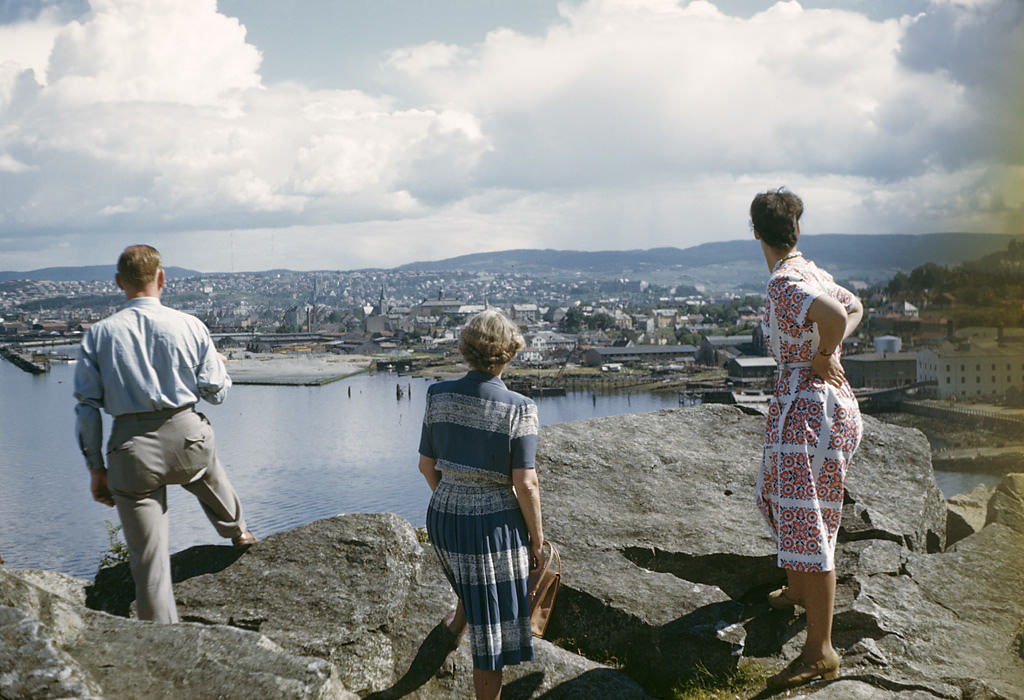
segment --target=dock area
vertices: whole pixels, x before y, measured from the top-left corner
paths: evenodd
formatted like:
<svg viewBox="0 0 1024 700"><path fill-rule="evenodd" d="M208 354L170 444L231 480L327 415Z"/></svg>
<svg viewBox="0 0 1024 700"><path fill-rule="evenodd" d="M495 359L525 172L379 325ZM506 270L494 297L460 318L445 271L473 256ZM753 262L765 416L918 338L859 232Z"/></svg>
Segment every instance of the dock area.
<svg viewBox="0 0 1024 700"><path fill-rule="evenodd" d="M34 355L30 357L7 346L0 346L0 355L6 360L17 366L24 371L33 374L45 374L49 369L49 359L44 355Z"/></svg>
<svg viewBox="0 0 1024 700"><path fill-rule="evenodd" d="M325 356L284 356L273 354L248 355L243 358L229 358L227 368L234 384L239 385L308 386L320 386L344 379L369 370L372 358L359 356L346 356L342 358L333 355Z"/></svg>

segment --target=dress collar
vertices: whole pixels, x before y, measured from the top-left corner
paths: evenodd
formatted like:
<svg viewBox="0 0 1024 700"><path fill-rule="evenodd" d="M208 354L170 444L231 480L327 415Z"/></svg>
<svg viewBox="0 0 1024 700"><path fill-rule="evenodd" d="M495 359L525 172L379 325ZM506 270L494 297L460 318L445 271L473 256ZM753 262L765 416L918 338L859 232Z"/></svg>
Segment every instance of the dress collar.
<svg viewBox="0 0 1024 700"><path fill-rule="evenodd" d="M472 381L483 383L491 383L503 387L505 386L501 379L497 376L489 373L476 370L471 370L467 373L466 378Z"/></svg>
<svg viewBox="0 0 1024 700"><path fill-rule="evenodd" d="M794 250L790 253L777 261L773 267L771 272L773 273L777 271L781 265L787 261L795 258L802 257L802 252Z"/></svg>

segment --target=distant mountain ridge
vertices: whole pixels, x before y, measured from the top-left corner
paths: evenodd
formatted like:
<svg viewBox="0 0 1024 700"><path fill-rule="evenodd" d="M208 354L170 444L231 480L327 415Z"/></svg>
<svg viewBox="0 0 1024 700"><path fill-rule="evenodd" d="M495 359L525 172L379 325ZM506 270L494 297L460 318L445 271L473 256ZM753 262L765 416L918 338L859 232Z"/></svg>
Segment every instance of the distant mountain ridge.
<svg viewBox="0 0 1024 700"><path fill-rule="evenodd" d="M488 271L509 271L513 265L518 272L539 272L546 270L585 271L599 273L614 273L623 269L662 268L699 268L711 265L742 264L752 259L763 264L757 242L752 239L707 243L683 249L672 247L615 251L583 251L544 249L524 249L472 254L434 261L414 262L395 268L426 271L454 269ZM837 234L805 235L800 238L799 250L823 266L896 268L908 271L927 262L943 265L953 265L1005 249L1013 236L1001 234L937 233L920 235L900 234Z"/></svg>
<svg viewBox="0 0 1024 700"><path fill-rule="evenodd" d="M0 271L0 282L20 280L49 281L113 281L116 270L116 265L87 266L51 267L28 271ZM165 271L168 278L184 278L203 274L197 271L178 267L166 267Z"/></svg>
<svg viewBox="0 0 1024 700"><path fill-rule="evenodd" d="M395 267L396 271L414 270L428 272L455 270L483 272L514 272L547 277L572 277L582 273L601 278L629 277L664 281L673 280L725 289L762 285L767 274L757 241L749 239L707 243L683 249L672 247L644 249L592 251L541 249L521 249L470 254L439 260L414 262ZM1024 240L1023 236L971 233L935 233L931 234L826 234L801 236L799 247L803 253L842 280L862 280L873 283L889 280L898 270L907 272L927 262L950 266L1005 250L1010 240ZM0 282L17 280L62 281L101 281L114 279L115 265L55 267L29 271L0 272ZM194 277L205 273L184 268L168 267L169 278ZM272 270L246 274L269 274Z"/></svg>

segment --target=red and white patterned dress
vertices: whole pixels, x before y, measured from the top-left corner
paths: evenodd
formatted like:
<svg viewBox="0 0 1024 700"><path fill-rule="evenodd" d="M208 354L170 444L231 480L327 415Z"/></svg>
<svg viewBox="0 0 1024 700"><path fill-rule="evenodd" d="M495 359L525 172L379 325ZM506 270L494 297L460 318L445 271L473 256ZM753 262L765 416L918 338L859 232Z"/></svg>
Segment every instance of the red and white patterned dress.
<svg viewBox="0 0 1024 700"><path fill-rule="evenodd" d="M794 571L817 572L833 570L836 538L840 526L846 469L862 437L862 421L858 403L847 381L839 389L811 375L810 363L818 349L817 325L807 320L807 312L815 298L827 293L848 309L854 304L854 296L813 263L798 255L779 261L768 282L764 321L765 334L779 367L767 421L762 461L755 494L756 503L770 527L778 549L778 566Z"/></svg>

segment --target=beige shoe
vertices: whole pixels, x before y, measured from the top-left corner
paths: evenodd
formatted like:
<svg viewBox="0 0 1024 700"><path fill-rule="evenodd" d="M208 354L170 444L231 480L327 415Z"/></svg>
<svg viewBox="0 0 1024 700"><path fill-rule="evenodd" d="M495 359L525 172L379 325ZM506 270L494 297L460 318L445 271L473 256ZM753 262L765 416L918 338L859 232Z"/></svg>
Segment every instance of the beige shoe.
<svg viewBox="0 0 1024 700"><path fill-rule="evenodd" d="M768 594L767 599L769 606L776 610L790 610L799 605L802 606L802 602L789 596L789 590L787 585L775 590Z"/></svg>
<svg viewBox="0 0 1024 700"><path fill-rule="evenodd" d="M767 688L771 690L780 690L799 686L819 678L829 680L837 678L841 660L838 654L834 650L831 654L811 664L804 663L802 657L798 657L784 669L767 680Z"/></svg>
<svg viewBox="0 0 1024 700"><path fill-rule="evenodd" d="M247 547L253 545L258 541L254 534L251 531L247 530L241 534L231 539L233 547Z"/></svg>

